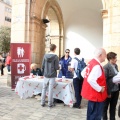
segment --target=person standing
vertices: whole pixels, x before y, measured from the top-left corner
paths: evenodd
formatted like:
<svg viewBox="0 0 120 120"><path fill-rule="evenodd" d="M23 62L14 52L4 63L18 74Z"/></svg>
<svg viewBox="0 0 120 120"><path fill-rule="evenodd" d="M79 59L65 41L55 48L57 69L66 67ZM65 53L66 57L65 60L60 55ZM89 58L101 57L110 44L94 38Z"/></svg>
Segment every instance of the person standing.
<svg viewBox="0 0 120 120"><path fill-rule="evenodd" d="M58 78L62 78L62 76L65 76L67 78L73 78L73 75L71 71L70 72L68 68L71 64L70 63L72 59L69 54L70 54L70 50L68 49L65 50L65 55L62 57L61 58L59 62L60 68L58 76Z"/></svg>
<svg viewBox="0 0 120 120"><path fill-rule="evenodd" d="M107 55L107 57L108 63L103 67L105 72L107 87L108 89L107 90L108 96L104 103L103 116L102 115L103 119L104 120L108 120L107 111L109 106L109 112L110 118L109 116L110 120L115 120L116 107L119 95L119 85L112 82L114 81L112 81L114 76L115 78L118 73L118 67L116 63L117 61L117 54L113 52L109 52Z"/></svg>
<svg viewBox="0 0 120 120"><path fill-rule="evenodd" d="M74 71L73 84L75 92L76 103L74 105L73 103L73 108L77 108L80 109L81 100L82 100L81 92L83 80L83 78L78 78L75 71L77 70L78 62L77 60L78 58L79 60L83 60L82 59L80 55L80 49L79 48L75 48L74 51L74 52L75 58L74 57L71 62L71 68L70 69L73 73ZM76 60L75 57L76 58L77 58Z"/></svg>
<svg viewBox="0 0 120 120"><path fill-rule="evenodd" d="M100 48L96 49L94 53L95 57L89 62L88 63L86 67L82 72L81 74L84 78L82 89L81 93L82 97L88 100L87 115L87 120L101 120L102 115L103 107L104 102L107 97L107 87L104 73L103 68L101 65L101 63L105 61L106 56L106 52L103 48Z"/></svg>
<svg viewBox="0 0 120 120"><path fill-rule="evenodd" d="M120 90L120 73L119 71L117 75L113 77L112 82L113 80L113 83L117 84L119 87L119 92ZM120 119L120 105L119 103L118 110L118 115Z"/></svg>
<svg viewBox="0 0 120 120"><path fill-rule="evenodd" d="M9 51L6 58L5 66L6 64L8 72L12 71L11 70L11 57Z"/></svg>
<svg viewBox="0 0 120 120"><path fill-rule="evenodd" d="M4 74L5 61L5 58L2 57L2 55L0 55L0 64L1 76L5 75Z"/></svg>
<svg viewBox="0 0 120 120"><path fill-rule="evenodd" d="M53 88L55 83L55 79L57 76L57 71L59 68L59 62L58 57L55 53L56 49L56 45L55 44L51 44L50 47L50 53L44 55L44 57L42 63L42 70L44 77L43 87L42 90L41 105L42 106L44 107L45 105L45 99L47 87L49 87L48 94L48 107L50 108L54 106L53 103Z"/></svg>

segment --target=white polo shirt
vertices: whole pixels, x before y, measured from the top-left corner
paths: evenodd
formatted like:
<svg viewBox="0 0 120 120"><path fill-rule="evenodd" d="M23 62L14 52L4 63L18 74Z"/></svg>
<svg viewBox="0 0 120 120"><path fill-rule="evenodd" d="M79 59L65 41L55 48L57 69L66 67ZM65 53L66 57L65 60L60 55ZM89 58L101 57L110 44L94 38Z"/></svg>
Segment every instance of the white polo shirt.
<svg viewBox="0 0 120 120"><path fill-rule="evenodd" d="M73 69L77 70L78 62L75 58L74 60L75 57L79 59L80 60L82 60L82 57L80 55L76 55L76 56L72 58L71 64L71 68L75 68ZM76 78L77 76L74 70L74 74L73 78Z"/></svg>

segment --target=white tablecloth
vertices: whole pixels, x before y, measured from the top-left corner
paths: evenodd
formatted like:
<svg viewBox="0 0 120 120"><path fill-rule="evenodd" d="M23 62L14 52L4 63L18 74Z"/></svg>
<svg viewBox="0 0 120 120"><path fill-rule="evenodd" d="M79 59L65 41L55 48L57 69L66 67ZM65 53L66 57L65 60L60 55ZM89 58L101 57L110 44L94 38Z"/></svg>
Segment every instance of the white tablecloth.
<svg viewBox="0 0 120 120"><path fill-rule="evenodd" d="M22 99L27 99L25 98L32 97L34 95L39 94L37 93L42 93L42 91L43 79L37 78L31 78L28 76L20 78L19 79L16 86L15 91ZM60 82L58 78L55 80L58 80L55 85L54 87L54 91L53 98L59 99L63 101L64 103L64 104L72 106L73 104L74 102L75 104L75 98L73 84L72 79L67 79L61 82L61 80ZM46 94L48 94L47 92Z"/></svg>

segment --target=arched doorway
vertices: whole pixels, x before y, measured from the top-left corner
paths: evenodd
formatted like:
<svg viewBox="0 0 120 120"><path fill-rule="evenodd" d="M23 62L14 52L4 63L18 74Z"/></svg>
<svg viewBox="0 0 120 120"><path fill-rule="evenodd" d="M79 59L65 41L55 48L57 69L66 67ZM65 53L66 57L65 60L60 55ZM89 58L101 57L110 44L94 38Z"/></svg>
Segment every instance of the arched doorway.
<svg viewBox="0 0 120 120"><path fill-rule="evenodd" d="M47 19L51 22L45 24L48 26L46 26L45 35L45 51L46 53L49 52L49 45L52 44L56 44L57 46L56 54L60 57L62 56L63 52L64 45L63 44L63 35L64 37L63 33L64 29L63 31L63 22L62 13L60 8L56 1L52 0L51 1L47 1L44 8L42 12L42 19Z"/></svg>
<svg viewBox="0 0 120 120"><path fill-rule="evenodd" d="M64 27L63 22L62 13L60 8L59 5L56 0L41 0L43 1L37 0L33 0L32 2L31 0L30 17L31 15L30 20L28 25L29 33L29 38L28 38L31 43L32 47L32 62L34 62L41 66L41 64L43 57L46 51L47 53L49 49L48 46L45 45L46 42L48 44L53 43L57 45L57 49L56 53L60 58L62 54L63 56L63 35L64 32L63 25ZM51 22L47 23L45 23L44 24L43 19L47 19Z"/></svg>
<svg viewBox="0 0 120 120"><path fill-rule="evenodd" d="M49 8L46 18L49 19L50 22L48 23L47 24L45 36L46 36L46 44L45 51L46 53L49 52L49 45L52 44L56 44L57 46L57 50L56 51L57 55L59 55L60 47L61 47L60 44L60 38L59 40L60 33L59 22L55 12L54 9L50 8Z"/></svg>

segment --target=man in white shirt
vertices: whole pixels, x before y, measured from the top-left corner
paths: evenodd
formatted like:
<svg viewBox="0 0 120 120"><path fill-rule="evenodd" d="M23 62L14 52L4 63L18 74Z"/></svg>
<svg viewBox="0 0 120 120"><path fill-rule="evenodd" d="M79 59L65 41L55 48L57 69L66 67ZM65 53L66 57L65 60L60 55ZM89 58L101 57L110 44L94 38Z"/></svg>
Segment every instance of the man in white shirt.
<svg viewBox="0 0 120 120"><path fill-rule="evenodd" d="M89 62L87 66L82 72L83 73L81 73L84 78L84 80L81 93L82 97L88 100L87 116L87 120L101 120L103 108L104 101L107 97L107 90L106 81L103 69L101 65L101 63L105 61L106 55L106 51L104 49L100 48L98 49L96 49L94 54L95 56L95 58L94 58Z"/></svg>
<svg viewBox="0 0 120 120"><path fill-rule="evenodd" d="M81 93L82 86L83 80L83 78L79 79L76 74L75 70L77 70L78 62L74 57L71 62L71 71L74 71L73 84L75 92L76 102L73 106L73 108L77 108L80 109L80 106L82 97L80 93ZM75 47L74 52L75 57L79 59L80 60L81 60L80 53L80 49L78 48L76 48Z"/></svg>

